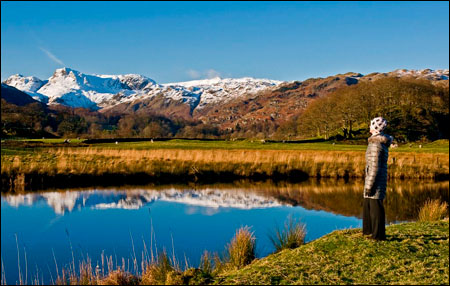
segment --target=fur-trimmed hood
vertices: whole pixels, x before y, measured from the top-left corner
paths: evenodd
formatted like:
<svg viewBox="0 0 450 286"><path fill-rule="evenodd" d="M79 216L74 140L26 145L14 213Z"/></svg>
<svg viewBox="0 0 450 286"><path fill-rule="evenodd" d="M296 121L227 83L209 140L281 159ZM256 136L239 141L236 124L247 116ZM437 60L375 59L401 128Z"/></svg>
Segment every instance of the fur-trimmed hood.
<svg viewBox="0 0 450 286"><path fill-rule="evenodd" d="M368 138L368 142L371 143L378 143L386 145L388 147L390 146L393 140L393 137L389 135L383 133L379 133Z"/></svg>

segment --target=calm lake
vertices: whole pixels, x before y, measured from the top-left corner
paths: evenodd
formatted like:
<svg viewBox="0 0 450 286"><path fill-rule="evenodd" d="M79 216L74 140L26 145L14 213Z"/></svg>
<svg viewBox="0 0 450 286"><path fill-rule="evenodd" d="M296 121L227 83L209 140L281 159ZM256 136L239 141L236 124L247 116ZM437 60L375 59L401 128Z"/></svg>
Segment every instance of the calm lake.
<svg viewBox="0 0 450 286"><path fill-rule="evenodd" d="M133 270L132 259L136 254L139 266L143 256L150 254L150 245L156 245L158 251L166 250L171 257L173 252L182 267L186 262L191 266L198 266L200 257L204 250L221 254L237 229L242 226L250 226L257 239L257 257L263 257L275 251L268 237L277 226L282 226L289 215L302 220L306 225L307 232L306 241L314 240L337 229L358 228L362 226L362 182L326 181L310 180L299 184L263 182L236 182L232 184L197 185L179 185L53 190L20 194L1 194L1 253L3 272L9 285L18 282L18 252L23 278L28 272L28 282L38 274L41 283L51 283L56 276L55 259L60 273L62 267L68 267L74 258L75 264L89 257L94 265L102 266L102 255L112 258L114 265L121 265L125 261L126 269ZM415 218L421 205L430 197L449 202L449 182L393 181L388 184L388 196L385 202L387 224L411 220Z"/></svg>

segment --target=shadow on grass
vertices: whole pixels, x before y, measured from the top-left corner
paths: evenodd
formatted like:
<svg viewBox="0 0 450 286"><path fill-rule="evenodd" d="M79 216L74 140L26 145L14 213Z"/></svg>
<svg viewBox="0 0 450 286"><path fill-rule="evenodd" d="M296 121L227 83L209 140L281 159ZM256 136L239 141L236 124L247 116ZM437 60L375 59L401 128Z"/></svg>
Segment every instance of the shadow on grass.
<svg viewBox="0 0 450 286"><path fill-rule="evenodd" d="M444 236L428 235L386 235L386 241L392 241L401 242L414 240L423 239L424 242L437 241L443 241L448 240L448 237Z"/></svg>

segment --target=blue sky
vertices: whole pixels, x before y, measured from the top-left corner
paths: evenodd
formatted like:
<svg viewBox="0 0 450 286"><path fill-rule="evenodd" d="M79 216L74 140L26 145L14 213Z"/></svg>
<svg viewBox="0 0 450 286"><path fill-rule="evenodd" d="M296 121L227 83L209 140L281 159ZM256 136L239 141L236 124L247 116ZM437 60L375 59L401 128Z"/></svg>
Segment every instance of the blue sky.
<svg viewBox="0 0 450 286"><path fill-rule="evenodd" d="M216 76L227 77L241 77L246 76L284 80L299 80L351 71L364 73L390 71L398 68L417 69L449 69L449 2L443 2L93 2L15 2L1 1L1 80L13 74L33 75L43 79L49 78L56 68L66 66L86 73L109 74L137 73L148 76L160 83L182 81Z"/></svg>

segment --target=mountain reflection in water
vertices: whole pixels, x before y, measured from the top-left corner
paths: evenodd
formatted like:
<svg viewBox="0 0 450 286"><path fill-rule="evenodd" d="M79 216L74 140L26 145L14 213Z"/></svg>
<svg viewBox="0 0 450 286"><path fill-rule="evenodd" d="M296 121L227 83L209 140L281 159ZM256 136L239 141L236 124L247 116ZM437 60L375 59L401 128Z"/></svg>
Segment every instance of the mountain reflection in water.
<svg viewBox="0 0 450 286"><path fill-rule="evenodd" d="M301 206L307 209L321 210L341 215L361 218L363 200L362 196L363 182L361 181L347 183L343 181L329 180L311 180L300 184L263 182L250 183L245 181L229 184L220 184L197 186L166 186L133 188L76 190L53 191L19 194L2 194L3 199L11 206L32 205L38 202L44 202L53 208L55 214L62 214L78 210L82 208L105 209L137 209L157 201L173 202L213 209L208 214L214 213L214 209L225 208L250 209L267 208L283 206ZM417 217L418 211L427 199L438 199L449 202L449 182L397 181L392 181L388 183L387 198L385 202L386 216L388 222L413 220Z"/></svg>
<svg viewBox="0 0 450 286"><path fill-rule="evenodd" d="M179 190L172 188L166 190L143 189L121 190L112 190L66 191L22 194L5 196L5 200L12 206L29 205L41 201L45 201L58 214L62 214L83 208L108 209L139 209L145 205L150 204L156 201L164 201L211 208L227 208L250 209L276 207L287 204L281 203L276 199L239 189L210 189L208 188L200 190Z"/></svg>

